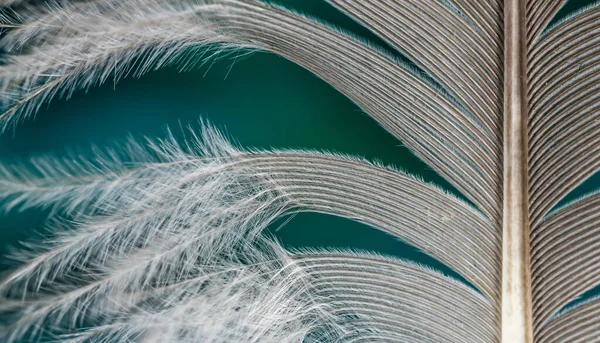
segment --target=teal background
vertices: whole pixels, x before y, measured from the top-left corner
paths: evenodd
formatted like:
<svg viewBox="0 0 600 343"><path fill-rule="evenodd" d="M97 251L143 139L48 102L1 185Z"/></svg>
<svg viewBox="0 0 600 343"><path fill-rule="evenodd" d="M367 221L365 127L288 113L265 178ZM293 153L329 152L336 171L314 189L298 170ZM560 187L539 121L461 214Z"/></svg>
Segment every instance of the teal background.
<svg viewBox="0 0 600 343"><path fill-rule="evenodd" d="M123 140L129 134L138 137L162 137L166 125L176 129L181 125L194 124L202 117L222 128L242 146L265 148L299 148L332 151L361 156L396 166L456 193L449 184L413 155L399 142L344 96L306 70L272 54L258 52L238 59L221 59L195 70L181 73L174 68L166 68L149 73L140 78L127 78L115 84L109 83L84 91L76 92L70 100L57 99L37 113L35 120L27 120L15 129L0 136L0 160L7 162L32 156L61 152L68 147L81 149L82 153L91 155L90 144L101 146ZM288 247L316 246L366 249L407 258L433 267L454 276L458 276L430 257L394 238L361 224L346 219L314 213L297 214L283 229L272 232ZM0 271L9 269L12 263L5 256L22 241L33 239L38 231L43 231L46 212L39 210L28 210L21 213L13 212L0 216ZM321 0L285 0L280 2L332 22L389 49L383 42ZM594 176L567 198L584 194L600 186L600 177ZM560 15L566 15L591 1L570 1Z"/></svg>

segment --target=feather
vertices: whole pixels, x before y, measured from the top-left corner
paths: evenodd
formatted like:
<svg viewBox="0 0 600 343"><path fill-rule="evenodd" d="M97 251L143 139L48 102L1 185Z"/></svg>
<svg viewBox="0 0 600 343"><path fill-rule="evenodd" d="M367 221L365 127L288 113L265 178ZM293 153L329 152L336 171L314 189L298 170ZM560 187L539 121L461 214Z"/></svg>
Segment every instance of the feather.
<svg viewBox="0 0 600 343"><path fill-rule="evenodd" d="M327 304L328 300L320 297L312 291L305 273L279 252L283 249L269 249L268 244L252 247L246 242L236 258L201 259L183 275L152 273L152 285L122 289L109 288L88 293L82 298L87 286L51 297L33 300L19 315L17 330L11 332L7 341L11 342L20 337L30 337L40 328L35 326L32 333L23 331L30 325L37 325L53 332L64 342L123 342L131 340L142 342L227 342L234 341L257 342L306 342L341 339L352 329L346 328L347 320L337 317ZM70 305L57 303L73 296L78 290L80 299L72 299ZM79 328L78 321L84 321L89 324L83 329ZM46 315L45 320L34 318L42 313ZM122 276L118 270L111 278ZM125 279L126 285L132 285L132 280ZM205 267L201 263L210 263L210 267Z"/></svg>
<svg viewBox="0 0 600 343"><path fill-rule="evenodd" d="M392 54L321 21L259 0L95 0L53 2L49 7L25 7L15 16L2 15L3 26L9 29L0 40L7 59L0 69L0 97L7 111L0 117L2 129L24 119L53 98L132 74L136 76L172 63L187 69L234 50L273 52L307 69L347 96L461 192L473 205L394 168L335 153L295 150L262 151L235 147L213 127L205 126L202 134L181 146L173 136L142 145L133 141L123 150L98 151L94 161L71 157L34 159L23 165L0 165L0 198L5 199L5 208L50 207L53 211L50 226L56 234L49 243L20 254L24 264L0 284L0 292L6 300L0 310L13 320L4 332L10 340L43 336L48 328L66 342L317 341L513 342L511 328L522 343L587 342L597 339L585 325L598 325L598 299L561 312L563 307L600 283L598 192L552 211L561 199L600 168L598 118L598 56L600 4L593 4L548 27L566 0L509 1L425 0L417 2L381 0L327 0L415 63L400 62ZM277 217L301 211L319 212L360 221L423 250L464 277L468 285L412 263L370 253L325 249L288 252L261 234Z"/></svg>
<svg viewBox="0 0 600 343"><path fill-rule="evenodd" d="M599 220L596 214L600 200L598 193L583 198L554 212L532 231L532 267L534 294L534 310L537 329L541 328L557 311L577 297L600 283L600 276L596 267L600 261L597 251L598 241L600 237L598 230Z"/></svg>
<svg viewBox="0 0 600 343"><path fill-rule="evenodd" d="M465 285L426 268L410 263L369 253L352 253L341 251L322 251L315 250L296 253L292 255L313 279L311 283L318 293L330 298L335 312L342 314L354 314L359 316L357 325L363 325L367 328L376 328L379 333L395 337L395 341L407 340L417 342L496 342L499 336L495 324L497 315L494 302L480 295ZM456 321L463 324L456 327Z"/></svg>
<svg viewBox="0 0 600 343"><path fill-rule="evenodd" d="M293 153L276 152L258 154L247 159L258 166L257 174L268 178L303 210L310 210L343 216L364 222L402 239L422 249L450 266L491 296L497 296L495 289L497 285L499 237L492 223L461 201L440 190L392 169L373 166L368 163L347 158L343 159L316 153L297 152Z"/></svg>
<svg viewBox="0 0 600 343"><path fill-rule="evenodd" d="M151 151L131 141L125 150L130 157L139 157L129 167L116 157L100 159L95 164L85 161L46 159L38 160L33 171L26 166L9 168L5 166L0 183L0 197L11 198L8 207L57 206L68 213L80 212L84 209L95 209L86 216L103 215L107 218L79 230L83 233L68 233L63 244L45 254L36 256L25 271L29 272L40 263L47 264L55 258L77 259L73 252L87 253L85 241L101 252L123 235L135 235L146 225L163 226L162 217L178 218L170 212L181 206L182 215L201 204L209 211L208 205L197 201L215 201L221 206L217 199L233 190L247 196L254 193L256 198L270 195L281 207L276 211L315 211L352 218L361 221L417 246L453 268L491 297L497 297L499 236L492 223L475 209L448 193L400 171L346 156L304 151L245 151L235 148L214 128L206 125L202 130L203 134L181 147L173 137L151 145ZM112 212L125 206L134 208L137 216L115 216ZM110 240L101 244L89 238L110 236ZM244 178L245 182L233 188L237 176ZM125 155L113 149L112 156ZM104 166L100 173L94 164ZM247 190L242 186L256 184ZM207 194L199 200L196 194ZM160 156L158 162L152 155Z"/></svg>
<svg viewBox="0 0 600 343"><path fill-rule="evenodd" d="M175 234L180 228L182 218L189 218L190 223L205 223L206 227L197 228L220 237L230 231L234 238L238 233L225 226L235 225L235 220L251 222L253 217L264 219L277 214L285 207L287 200L273 189L269 188L258 179L252 180L251 173L245 172L243 166L225 173L214 169L222 168L224 164L218 162L220 158L232 158L223 152L234 150L213 127L205 126L203 140L196 139L185 147L180 146L172 136L160 143L150 143L150 148L145 150L142 146L130 143L127 153L138 151L139 165L132 169L128 169L116 159L98 161L106 168L104 174L92 175L98 170L94 167L78 169L77 177L66 168L49 160L37 167L47 177L40 179L31 179L23 168L16 169L17 174L6 178L3 195L18 194L16 202L22 202L25 207L53 204L77 212L69 221L79 223L77 231L67 230L61 234L61 225L56 226L60 233L53 240L53 248L40 254L34 250L34 256L23 256L22 260L33 259L4 280L0 288L8 292L13 288L20 288L23 283L34 287L37 292L45 282L51 282L69 271L107 257L116 258L172 230ZM152 152L162 160L162 165L147 159ZM204 251L209 254L217 253L216 247L212 246ZM197 244L194 249L202 254L203 247ZM56 168L41 169L45 164ZM211 241L210 235L205 238L207 242ZM206 155L193 155L192 152Z"/></svg>
<svg viewBox="0 0 600 343"><path fill-rule="evenodd" d="M481 24L468 18L456 7L448 3L436 1L406 2L374 1L330 0L333 4L357 18L388 41L395 47L444 85L464 103L469 112L474 114L484 126L482 133L496 138L496 142L500 142L501 130L501 53L501 27L494 16L486 17ZM465 32L465 35L455 35L455 32ZM485 16L483 8L480 15Z"/></svg>
<svg viewBox="0 0 600 343"><path fill-rule="evenodd" d="M537 222L565 195L590 176L600 167L600 163L594 149L599 139L597 127L598 123L596 114L599 103L597 93L598 76L597 67L598 60L596 50L598 24L596 19L600 13L598 5L594 5L565 20L548 31L532 49L530 67L530 147L532 222Z"/></svg>
<svg viewBox="0 0 600 343"><path fill-rule="evenodd" d="M181 56L192 48L200 49L213 42L225 43L224 48L250 48L273 51L303 66L333 85L364 109L473 201L489 216L498 219L500 188L498 181L498 141L482 133L482 123L464 111L454 98L425 79L415 71L383 53L330 27L278 7L251 0L222 0L195 2L189 6L179 3L175 6L164 0L147 0L127 5L114 4L110 17L94 16L90 19L98 25L92 25L82 8L57 9L58 16L72 19L57 34L51 25L49 37L44 36L44 45L31 47L29 53L12 55L8 64L0 69L8 109L4 116L5 125L28 116L44 102L58 94L67 95L76 89L88 87L112 77L118 78L128 72L132 62L140 58L140 67L133 72L140 74L151 68L157 68ZM31 19L33 27L14 30L16 36L8 37L7 44L27 40L44 31L44 14ZM94 33L86 33L93 26Z"/></svg>
<svg viewBox="0 0 600 343"><path fill-rule="evenodd" d="M567 0L528 0L526 5L527 15L527 27L528 25L527 40L529 46L533 45L535 41L546 28L550 22L558 12L567 2Z"/></svg>
<svg viewBox="0 0 600 343"><path fill-rule="evenodd" d="M600 313L600 298L591 299L580 305L570 309L562 313L546 325L539 333L537 342L542 343L579 343L596 342L598 338L598 333L597 329L600 322L600 316L597 315Z"/></svg>
<svg viewBox="0 0 600 343"><path fill-rule="evenodd" d="M94 163L60 163L51 159L36 163L37 171L28 171L23 167L5 168L2 195L6 197L22 194L9 205L25 207L45 205L77 213L64 230L56 225L57 235L45 251L32 251L31 259L0 283L0 289L7 299L26 299L21 305L7 309L14 317L4 332L9 342L28 337L39 337L45 329L60 334L65 342L126 340L149 341L266 341L297 342L320 333L335 336L367 331L373 334L389 334L389 327L375 325L382 317L364 307L356 308L357 300L347 299L340 303L321 293L322 283L313 281L315 274L302 263L290 262L277 244L264 242L259 234L270 223L287 210L297 207L348 216L352 213L369 224L379 224L382 229L410 240L453 263L454 267L470 276L482 273L495 267L498 236L488 242L468 243L485 237L464 237L464 225L473 227L472 232L481 232L487 219L455 197L395 170L349 157L303 152L245 152L235 148L212 126L204 126L201 135L181 146L172 134L158 142L148 142L149 148L130 142L125 151L132 161L124 164L116 150ZM434 297L453 291L459 292L448 300L455 307L440 306L454 312L456 306L475 306L477 315L470 314L483 342L492 341L497 333L493 326L496 302L492 287L497 280L475 279L486 296L464 285L432 272L404 264L416 277L433 278L421 291L430 290L436 282L444 285ZM398 193L370 195L353 175L361 170L375 182L388 186L374 188L383 193L387 188L403 191L407 199L398 198ZM429 206L439 214L458 215L451 222L424 215L419 206ZM438 324L426 312L409 316L394 312L397 317ZM425 219L431 227L456 228L440 241L439 233L424 231ZM456 341L468 332L451 333L441 327L438 334ZM455 255L475 259L453 261L451 252L459 249L476 249L472 252ZM340 197L350 191L351 198L362 201L348 207ZM469 269L464 267L478 263L479 257L492 264ZM402 225L402 215L415 221L416 226ZM91 323L83 330L73 333L81 322ZM365 205L379 207L381 211L364 211ZM225 302L232 305L215 311L215 307ZM470 313L461 309L456 321ZM381 215L390 207L389 220ZM487 243L489 256L481 255ZM260 280L273 286L263 288ZM359 263L365 270L368 260ZM398 270L398 276L410 271ZM209 325L193 325L208 321Z"/></svg>
<svg viewBox="0 0 600 343"><path fill-rule="evenodd" d="M529 152L531 243L531 270L532 276L534 335L537 342L588 342L590 336L581 329L583 324L591 323L585 314L575 310L555 316L560 309L598 284L600 279L596 270L600 260L594 250L598 243L597 194L590 195L550 212L557 203L578 185L598 170L600 166L596 149L598 141L597 111L599 102L596 93L598 81L597 64L597 42L599 6L595 4L584 8L544 30L551 18L565 1L538 1L529 8L529 58L528 71L530 115L529 120Z"/></svg>
<svg viewBox="0 0 600 343"><path fill-rule="evenodd" d="M75 217L64 224L68 230L55 226L56 235L44 251L31 251L33 258L0 282L0 290L4 298L25 300L16 309L12 305L4 315L13 318L0 335L10 342L29 337L40 337L44 331L74 336L66 341L97 341L138 337L143 341L246 341L301 342L304 337L320 333L334 336L338 330L332 315L324 310L325 303L315 303L301 273L287 264L282 248L261 238L260 234L285 208L287 201L277 190L261 187L260 176L252 181L247 172L236 175L236 171L214 172L214 162L232 149L212 127L204 126L204 138L187 145L212 155L192 159L191 151L176 144L174 138L151 145L154 153L162 158L164 166L148 165L142 173L139 165L117 177L110 175L104 184L94 181L75 190L64 190L64 184L57 187L68 195L55 191L35 203L58 201L73 209L85 206ZM91 327L75 334L81 323L88 323ZM143 151L140 146L127 151ZM191 325L209 321L210 325ZM112 171L118 163L112 160ZM137 157L147 158L148 152ZM89 173L85 180L93 179Z"/></svg>

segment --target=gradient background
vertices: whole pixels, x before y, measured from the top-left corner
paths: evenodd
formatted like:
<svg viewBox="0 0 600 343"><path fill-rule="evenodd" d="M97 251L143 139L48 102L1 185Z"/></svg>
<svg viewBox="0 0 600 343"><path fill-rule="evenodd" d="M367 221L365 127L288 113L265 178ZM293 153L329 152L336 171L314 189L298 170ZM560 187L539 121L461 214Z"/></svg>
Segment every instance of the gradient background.
<svg viewBox="0 0 600 343"><path fill-rule="evenodd" d="M223 129L242 146L265 148L299 148L332 151L361 156L396 166L456 193L449 184L413 155L399 142L344 96L306 70L272 54L258 52L241 58L211 61L199 69L181 73L174 68L166 68L147 74L140 78L126 78L115 85L111 82L89 90L76 92L69 101L57 99L37 113L36 118L22 123L12 132L7 132L0 136L0 160L6 162L43 154L60 153L67 148L75 148L93 159L89 146L93 144L100 146L121 141L129 134L135 137L163 137L166 125L176 130L182 125L195 124L201 116ZM458 277L435 260L390 236L350 220L321 214L303 213L296 216L283 228L273 233L286 245L293 247L312 246L345 247L371 250L415 260ZM36 232L43 230L46 213L40 210L28 210L21 213L0 214L0 272L11 267L8 251L22 242L36 237ZM380 45L384 43L321 0L281 0L276 1L332 22ZM598 187L600 178L595 176L573 192L568 198L579 196ZM558 16L563 16L593 1L569 1Z"/></svg>

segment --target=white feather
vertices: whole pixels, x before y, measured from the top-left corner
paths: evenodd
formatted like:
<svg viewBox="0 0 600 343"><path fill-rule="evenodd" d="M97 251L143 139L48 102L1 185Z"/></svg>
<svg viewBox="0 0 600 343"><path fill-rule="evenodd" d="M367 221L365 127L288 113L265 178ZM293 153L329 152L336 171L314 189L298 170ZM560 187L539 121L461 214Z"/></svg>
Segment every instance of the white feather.
<svg viewBox="0 0 600 343"><path fill-rule="evenodd" d="M47 331L57 334L69 334L71 342L100 341L117 337L122 342L134 337L141 342L232 342L300 342L309 335L336 335L339 330L323 304L313 299L305 277L282 249L259 234L289 207L287 197L240 166L230 168L238 152L212 127L204 125L202 138L196 137L183 148L172 135L168 139L150 144L150 150L130 142L127 151L136 163L129 166L112 154L111 159L97 159L101 174L96 166L77 164L77 174L70 167L60 166L51 160L36 165L45 178L36 178L27 173L15 173L22 168L13 168L11 192L21 192L29 185L31 193L16 200L25 202L25 206L57 203L68 208L73 219L53 227L57 234L52 243L19 257L24 260L33 257L0 283L0 289L7 302L22 299L22 304L10 308L14 317L4 334L10 342L27 337L37 337ZM44 183L54 184L44 195ZM79 332L83 322L89 328Z"/></svg>

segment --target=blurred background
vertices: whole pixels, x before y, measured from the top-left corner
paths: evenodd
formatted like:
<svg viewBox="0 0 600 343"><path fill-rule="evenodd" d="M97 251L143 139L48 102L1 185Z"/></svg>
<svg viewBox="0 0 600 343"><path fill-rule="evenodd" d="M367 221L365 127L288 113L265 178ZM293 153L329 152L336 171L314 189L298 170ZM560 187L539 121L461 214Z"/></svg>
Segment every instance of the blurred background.
<svg viewBox="0 0 600 343"><path fill-rule="evenodd" d="M460 196L455 190L354 104L330 86L302 68L272 54L257 52L208 61L196 70L180 72L174 67L161 69L137 78L128 77L116 83L108 82L101 86L75 93L70 100L56 99L38 112L35 117L0 135L0 162L9 163L32 156L64 153L68 148L92 159L91 145L102 146L122 141L129 135L142 139L163 137L167 126L178 132L181 126L196 126L200 117L207 120L223 130L242 147L269 149L274 148L314 149L360 156L395 166L432 182ZM357 222L332 216L313 213L296 214L284 227L275 222L271 231L287 247L345 247L375 251L411 259L458 277L437 261L392 237ZM28 210L22 213L12 212L0 214L0 273L11 268L10 251L24 241L36 239L36 232L44 231L47 214L44 210ZM321 18L391 50L380 40L321 0L279 0L281 4ZM600 177L595 176L575 190L564 202L598 188ZM578 0L569 2L555 21L591 2Z"/></svg>

